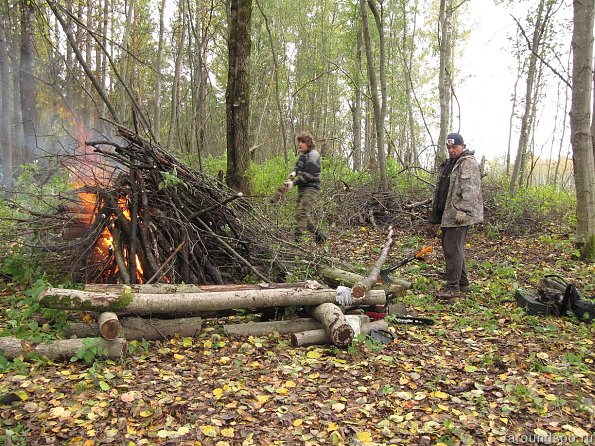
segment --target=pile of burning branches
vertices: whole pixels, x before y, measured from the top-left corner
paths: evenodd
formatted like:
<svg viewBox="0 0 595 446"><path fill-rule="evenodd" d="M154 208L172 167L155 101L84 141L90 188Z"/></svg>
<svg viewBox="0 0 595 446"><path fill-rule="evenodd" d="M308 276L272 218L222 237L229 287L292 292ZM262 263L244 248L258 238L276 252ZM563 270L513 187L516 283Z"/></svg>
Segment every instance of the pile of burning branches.
<svg viewBox="0 0 595 446"><path fill-rule="evenodd" d="M89 283L178 283L213 284L236 283L250 278L260 281L282 281L286 271L285 264L290 258L283 237L242 195L229 189L218 179L190 169L160 148L150 143L126 128L118 126L118 141L88 141L84 144L88 154L63 156L60 163L72 173L76 173L78 186L73 191L59 197L59 204L47 213L35 213L27 222L37 234L35 243L53 256L55 268L66 267L73 280Z"/></svg>

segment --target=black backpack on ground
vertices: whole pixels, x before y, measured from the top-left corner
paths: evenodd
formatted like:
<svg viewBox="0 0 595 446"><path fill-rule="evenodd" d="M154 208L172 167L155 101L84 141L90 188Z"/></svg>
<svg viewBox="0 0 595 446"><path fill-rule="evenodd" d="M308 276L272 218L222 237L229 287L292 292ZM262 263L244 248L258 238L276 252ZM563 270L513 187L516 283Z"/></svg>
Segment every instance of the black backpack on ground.
<svg viewBox="0 0 595 446"><path fill-rule="evenodd" d="M568 284L562 277L555 275L547 275L542 278L539 283L536 292L517 289L515 293L515 298L519 306L525 309L528 314L535 315L540 315L567 316L570 309L581 321L589 323L595 319L595 302L587 299L583 299L574 284Z"/></svg>

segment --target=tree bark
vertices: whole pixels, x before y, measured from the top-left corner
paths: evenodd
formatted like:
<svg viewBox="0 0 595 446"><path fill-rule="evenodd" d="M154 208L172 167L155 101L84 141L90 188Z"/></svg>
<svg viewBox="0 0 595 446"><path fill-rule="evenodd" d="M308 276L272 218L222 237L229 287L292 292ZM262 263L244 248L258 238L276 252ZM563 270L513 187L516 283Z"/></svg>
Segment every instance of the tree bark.
<svg viewBox="0 0 595 446"><path fill-rule="evenodd" d="M349 345L355 336L354 330L347 321L344 315L339 307L332 303L325 303L320 305L319 305L312 310L312 316L321 322L331 341L334 345L342 347Z"/></svg>
<svg viewBox="0 0 595 446"><path fill-rule="evenodd" d="M164 22L165 0L161 0L159 4L159 32L157 57L155 69L155 74L156 78L155 85L155 94L154 101L155 105L154 118L154 130L153 132L156 138L156 143L160 145L161 137L161 104L162 70L164 46L164 33L165 27Z"/></svg>
<svg viewBox="0 0 595 446"><path fill-rule="evenodd" d="M375 134L376 138L377 152L376 162L379 167L380 178L382 187L387 189L388 183L386 157L386 153L384 145L384 120L386 112L386 86L384 74L385 55L384 46L384 33L382 25L382 19L379 15L374 0L360 0L360 8L362 19L362 26L366 53L368 78L374 114ZM373 12L376 22L377 28L380 38L380 59L379 63L380 67L381 98L378 97L378 85L375 68L367 11L367 4Z"/></svg>
<svg viewBox="0 0 595 446"><path fill-rule="evenodd" d="M179 21L178 26L180 26L177 53L175 63L175 67L174 78L172 86L172 98L168 136L166 148L167 152L171 149L175 135L179 129L179 124L178 120L180 103L179 105L179 94L183 53L186 37L186 22L185 1L179 1Z"/></svg>
<svg viewBox="0 0 595 446"><path fill-rule="evenodd" d="M336 299L336 289L272 289L194 293L156 294L133 293L130 288L121 293L113 292L94 292L75 290L49 288L40 294L40 305L49 308L80 310L111 311L118 313L153 314L178 314L195 313L201 311L214 311L244 308L266 308L284 306L312 306L324 303L334 303ZM387 302L384 290L372 290L362 299L358 300L359 305L382 305Z"/></svg>
<svg viewBox="0 0 595 446"><path fill-rule="evenodd" d="M393 230L391 225L388 231L388 239L384 246L378 259L372 268L369 276L353 285L351 292L352 296L356 299L362 299L370 289L375 285L378 280L381 268L387 257L394 240L393 237Z"/></svg>
<svg viewBox="0 0 595 446"><path fill-rule="evenodd" d="M292 334L291 338L292 346L296 347L314 345L323 345L331 343L331 339L324 329L318 329L316 330L311 330ZM388 330L388 323L384 320L375 321L363 324L361 328L361 333L368 335L373 330Z"/></svg>
<svg viewBox="0 0 595 446"><path fill-rule="evenodd" d="M76 355L79 350L86 347L89 343L93 342L93 347L97 349L97 354L112 359L118 359L123 355L125 347L127 343L124 339L118 339L110 341L100 338L90 338L59 340L35 345L13 337L0 337L0 352L9 360L22 356L29 358L35 355L40 355L52 359L68 359Z"/></svg>
<svg viewBox="0 0 595 446"><path fill-rule="evenodd" d="M245 284L202 285L186 284L166 284L162 283L154 284L137 284L128 286L132 291L144 294L164 294L187 293L208 293L226 291L240 291L270 289L319 289L324 287L315 281L307 281L305 282L281 283ZM119 293L123 292L127 289L128 285L110 284L85 284L85 291L96 292L110 292Z"/></svg>
<svg viewBox="0 0 595 446"><path fill-rule="evenodd" d="M7 11L4 11L4 5L0 5L0 10L3 14L0 18L0 92L1 96L0 115L0 141L3 165L2 168L2 185L7 192L11 191L13 179L13 149L9 120L11 115L10 110L10 95L9 60L7 51L8 45L8 36L5 24L7 16Z"/></svg>
<svg viewBox="0 0 595 446"><path fill-rule="evenodd" d="M250 74L251 28L252 0L231 0L231 5L229 25L228 58L229 62L227 87L226 92L227 163L226 182L229 187L249 195L250 188L249 179L246 174L250 160L249 145L249 139Z"/></svg>
<svg viewBox="0 0 595 446"><path fill-rule="evenodd" d="M365 280L364 276L328 266L323 266L316 271L330 286L340 286L338 285L352 287L357 283ZM397 293L397 295L402 295L404 290L411 289L412 283L404 279L396 278L391 278L393 283L389 284L377 285L373 289L381 289L388 293L389 292Z"/></svg>
<svg viewBox="0 0 595 446"><path fill-rule="evenodd" d="M35 3L25 0L20 0L19 3L21 15L21 31L20 64L19 78L21 98L21 109L22 113L24 142L25 143L24 152L26 162L31 162L37 153L37 127L39 123L37 107L37 90L34 71L35 47Z"/></svg>
<svg viewBox="0 0 595 446"><path fill-rule="evenodd" d="M545 0L540 0L538 7L537 16L535 20L535 27L531 44L529 59L529 66L527 74L523 116L521 120L521 126L519 134L519 141L513 171L511 176L509 190L512 195L516 194L519 188L523 183L528 155L527 151L532 125L533 110L535 106L534 101L534 83L538 72L537 67L538 57L546 25L548 14L544 17Z"/></svg>
<svg viewBox="0 0 595 446"><path fill-rule="evenodd" d="M280 334L289 334L299 332L322 329L324 328L321 322L314 318L298 318L298 319L279 321L253 322L238 324L229 324L223 325L224 333L229 336L256 336L272 334L276 332ZM362 324L369 322L369 317L364 315L359 315Z"/></svg>
<svg viewBox="0 0 595 446"><path fill-rule="evenodd" d="M439 53L439 79L438 84L440 111L440 130L436 152L436 156L435 167L439 166L443 160L447 158L446 143L446 137L450 129L451 123L451 117L450 110L452 98L451 88L452 84L451 68L452 64L452 19L453 13L452 0L440 0L439 22L440 30Z"/></svg>
<svg viewBox="0 0 595 446"><path fill-rule="evenodd" d="M572 47L573 53L572 88L571 110L570 114L571 140L573 152L575 180L577 199L577 222L576 243L584 260L595 261L595 165L593 143L590 124L590 107L593 58L593 33L595 8L593 0L573 0L574 7Z"/></svg>
<svg viewBox="0 0 595 446"><path fill-rule="evenodd" d="M202 326L202 318L198 317L171 319L157 319L151 318L129 317L121 320L123 337L127 340L164 340L175 336L184 337L195 337L201 332ZM75 335L78 337L91 337L99 335L99 328L97 324L75 323L68 323L68 331L70 335Z"/></svg>

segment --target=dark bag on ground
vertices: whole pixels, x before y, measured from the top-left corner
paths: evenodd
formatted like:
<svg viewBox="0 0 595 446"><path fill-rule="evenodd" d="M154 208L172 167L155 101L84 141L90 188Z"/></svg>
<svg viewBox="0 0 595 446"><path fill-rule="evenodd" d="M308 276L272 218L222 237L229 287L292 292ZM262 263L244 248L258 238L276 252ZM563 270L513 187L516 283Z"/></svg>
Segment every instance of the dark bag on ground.
<svg viewBox="0 0 595 446"><path fill-rule="evenodd" d="M524 290L516 290L515 294L515 298L519 306L525 309L528 314L537 315L567 316L570 309L581 321L591 323L595 317L595 302L588 299L583 299L574 284L569 284L559 276L555 275L549 275L543 277L540 281L537 288L537 292Z"/></svg>

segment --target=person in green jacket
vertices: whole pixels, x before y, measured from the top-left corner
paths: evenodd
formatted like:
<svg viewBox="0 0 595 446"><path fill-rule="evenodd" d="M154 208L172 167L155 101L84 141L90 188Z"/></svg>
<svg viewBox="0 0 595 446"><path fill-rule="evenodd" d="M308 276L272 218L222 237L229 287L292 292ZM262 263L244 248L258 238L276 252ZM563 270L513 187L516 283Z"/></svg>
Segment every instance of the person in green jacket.
<svg viewBox="0 0 595 446"><path fill-rule="evenodd" d="M433 201L432 210L429 221L434 224L440 224L441 230L441 240L446 266L446 283L443 289L436 294L437 298L446 299L457 297L463 292L468 292L470 284L466 268L464 251L468 229L472 225L483 221L483 201L481 187L481 173L473 151L467 149L462 136L458 133L452 133L447 136L447 146L449 158L442 163L439 169Z"/></svg>

